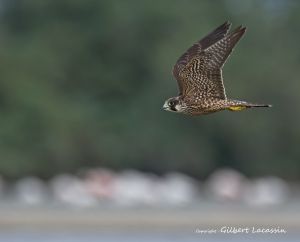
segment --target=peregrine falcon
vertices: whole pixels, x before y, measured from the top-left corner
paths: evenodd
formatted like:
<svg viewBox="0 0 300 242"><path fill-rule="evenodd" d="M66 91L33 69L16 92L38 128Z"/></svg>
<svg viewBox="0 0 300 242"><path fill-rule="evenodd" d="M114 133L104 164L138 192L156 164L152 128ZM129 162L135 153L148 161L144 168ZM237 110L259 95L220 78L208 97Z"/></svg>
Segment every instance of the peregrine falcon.
<svg viewBox="0 0 300 242"><path fill-rule="evenodd" d="M249 108L256 107L271 107L271 105L250 103L245 101L241 101L227 98L223 82L222 72L222 68L224 64L234 47L246 31L245 27L240 26L228 34L231 24L227 21L191 47L178 59L173 69L173 74L177 81L179 89L179 95L168 99L164 103L163 108L168 111L192 115L207 114L224 110L239 111Z"/></svg>

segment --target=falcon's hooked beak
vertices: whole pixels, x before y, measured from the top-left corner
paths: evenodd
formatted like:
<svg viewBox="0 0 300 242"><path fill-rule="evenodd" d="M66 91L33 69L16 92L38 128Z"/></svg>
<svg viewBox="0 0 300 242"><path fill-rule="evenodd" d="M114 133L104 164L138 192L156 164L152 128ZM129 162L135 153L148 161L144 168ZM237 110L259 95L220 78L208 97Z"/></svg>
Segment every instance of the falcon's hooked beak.
<svg viewBox="0 0 300 242"><path fill-rule="evenodd" d="M171 110L170 109L169 104L168 106L168 101L166 101L163 106L162 108L167 111Z"/></svg>

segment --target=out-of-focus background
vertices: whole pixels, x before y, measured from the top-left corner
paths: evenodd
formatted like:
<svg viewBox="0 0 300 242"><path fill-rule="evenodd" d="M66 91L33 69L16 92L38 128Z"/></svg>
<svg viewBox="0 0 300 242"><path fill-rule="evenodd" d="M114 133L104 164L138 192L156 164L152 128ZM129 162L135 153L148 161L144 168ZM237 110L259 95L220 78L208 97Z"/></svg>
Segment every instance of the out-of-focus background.
<svg viewBox="0 0 300 242"><path fill-rule="evenodd" d="M300 48L300 2L289 0L243 1L235 0L211 1L156 1L62 0L58 1L0 0L0 241L50 241L154 241L197 241L203 238L195 230L234 225L241 227L257 225L266 227L279 226L289 231L284 235L264 235L263 241L293 241L299 234L294 234L300 226L300 127L300 94ZM191 117L164 112L161 108L164 100L178 93L171 69L178 58L189 46L227 20L233 21L233 28L241 24L247 27L247 33L237 46L224 68L225 84L228 96L260 103L271 103L275 107L234 113L222 112L207 116ZM224 237L241 242L250 236L233 237L219 234L204 237L210 241L223 241ZM260 242L260 235L250 235Z"/></svg>

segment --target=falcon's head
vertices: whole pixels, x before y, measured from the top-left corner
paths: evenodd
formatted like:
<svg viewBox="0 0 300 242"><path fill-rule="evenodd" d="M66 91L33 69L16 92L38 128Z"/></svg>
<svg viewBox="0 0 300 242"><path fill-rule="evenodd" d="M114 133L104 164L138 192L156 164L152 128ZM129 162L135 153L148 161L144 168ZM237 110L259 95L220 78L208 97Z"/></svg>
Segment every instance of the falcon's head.
<svg viewBox="0 0 300 242"><path fill-rule="evenodd" d="M165 101L164 106L163 104L163 109L167 111L176 112L183 112L185 108L184 109L185 105L183 103L182 99L179 97L172 97Z"/></svg>

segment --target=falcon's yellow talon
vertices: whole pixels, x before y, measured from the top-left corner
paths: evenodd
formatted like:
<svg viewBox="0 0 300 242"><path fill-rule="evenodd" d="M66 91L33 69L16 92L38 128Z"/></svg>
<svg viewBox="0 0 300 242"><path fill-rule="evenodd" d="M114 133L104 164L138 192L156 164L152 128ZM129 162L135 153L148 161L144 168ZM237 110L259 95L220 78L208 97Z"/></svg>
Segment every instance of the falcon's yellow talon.
<svg viewBox="0 0 300 242"><path fill-rule="evenodd" d="M241 111L247 108L246 106L234 106L227 108L231 111Z"/></svg>

